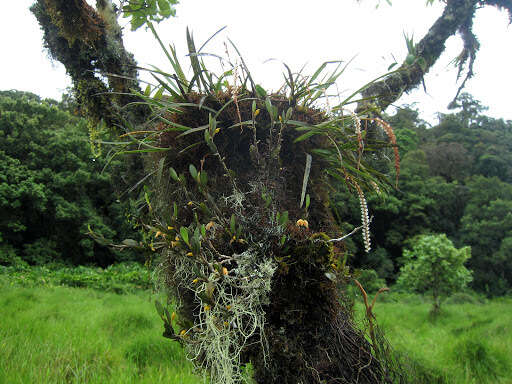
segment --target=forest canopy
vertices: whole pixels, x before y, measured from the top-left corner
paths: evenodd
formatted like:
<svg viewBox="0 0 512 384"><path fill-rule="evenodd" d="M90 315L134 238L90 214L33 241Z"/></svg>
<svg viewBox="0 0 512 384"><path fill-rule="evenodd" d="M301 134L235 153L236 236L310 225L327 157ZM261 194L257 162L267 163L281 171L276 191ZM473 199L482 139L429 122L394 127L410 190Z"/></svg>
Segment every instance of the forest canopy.
<svg viewBox="0 0 512 384"><path fill-rule="evenodd" d="M31 264L54 262L65 262L75 264L93 264L105 266L117 261L133 258L143 260L141 256L130 251L119 253L97 243L87 235L89 226L109 240L119 242L128 237L137 236L127 219L133 203L126 199L122 201L117 198L123 185L129 187L123 178L128 168L127 164L117 160L104 170L106 163L104 157L95 156L90 144L87 121L74 115L74 107L66 97L63 102L44 100L31 93L16 91L0 91L0 210L0 264L11 263L15 260L23 260Z"/></svg>

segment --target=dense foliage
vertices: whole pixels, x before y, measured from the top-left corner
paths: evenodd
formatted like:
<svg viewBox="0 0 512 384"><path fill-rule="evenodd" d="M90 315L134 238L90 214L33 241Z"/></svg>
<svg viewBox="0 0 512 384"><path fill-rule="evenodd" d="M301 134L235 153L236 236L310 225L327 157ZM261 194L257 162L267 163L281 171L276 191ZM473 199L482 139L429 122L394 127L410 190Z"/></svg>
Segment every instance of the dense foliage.
<svg viewBox="0 0 512 384"><path fill-rule="evenodd" d="M458 112L439 116L439 123L432 127L420 120L418 112L410 108L399 109L389 120L395 131L402 159L399 188L388 195L374 195L368 198L370 214L374 216L372 227L374 249L369 255L363 252L363 246L356 237L346 243L352 255L348 262L357 267L374 269L389 282L395 281L399 268L403 264L402 250L417 234L446 233L457 247L470 246L472 256L467 265L474 273L471 285L474 289L492 295L502 295L512 290L512 122L485 116L483 107L469 95L463 94L458 100ZM358 202L344 190L340 190L332 203L333 209L343 229L351 230L350 224L359 214Z"/></svg>
<svg viewBox="0 0 512 384"><path fill-rule="evenodd" d="M105 292L113 292L123 294L140 290L147 290L153 287L149 270L139 263L133 262L121 262L111 265L104 269L99 267L83 266L77 266L71 267L56 263L39 266L18 265L12 266L0 266L0 280L8 281L10 286L21 287L32 287L43 286L47 287L64 286L96 289Z"/></svg>
<svg viewBox="0 0 512 384"><path fill-rule="evenodd" d="M115 161L104 171L105 161L93 156L89 142L86 121L74 116L67 110L69 103L60 104L51 100L43 100L30 93L11 91L1 91L0 99L0 264L9 264L22 260L32 264L39 264L57 260L65 261L75 264L94 263L106 265L118 260L134 258L135 254L127 251L120 253L99 245L86 235L89 226L105 238L118 241L134 235L126 217L130 207L129 202L119 202L113 184L120 186L124 184L121 178L125 165ZM119 179L113 178L114 172Z"/></svg>

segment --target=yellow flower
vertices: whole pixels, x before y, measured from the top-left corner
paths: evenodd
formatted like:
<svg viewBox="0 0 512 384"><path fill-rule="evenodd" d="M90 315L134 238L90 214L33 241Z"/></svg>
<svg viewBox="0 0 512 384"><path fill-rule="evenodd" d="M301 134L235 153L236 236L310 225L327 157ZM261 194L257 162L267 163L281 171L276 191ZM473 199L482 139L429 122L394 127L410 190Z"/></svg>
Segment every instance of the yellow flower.
<svg viewBox="0 0 512 384"><path fill-rule="evenodd" d="M218 129L215 129L214 133L217 134L220 130L220 128L216 128Z"/></svg>
<svg viewBox="0 0 512 384"><path fill-rule="evenodd" d="M228 327L229 323L226 321L224 321L224 326L227 327Z"/></svg>
<svg viewBox="0 0 512 384"><path fill-rule="evenodd" d="M216 224L212 221L210 221L205 227L206 230L209 230Z"/></svg>
<svg viewBox="0 0 512 384"><path fill-rule="evenodd" d="M228 275L229 272L227 268L225 267L223 267L222 270L222 274L224 275Z"/></svg>
<svg viewBox="0 0 512 384"><path fill-rule="evenodd" d="M198 280L197 278L193 280L192 283L195 284L199 282L199 278Z"/></svg>
<svg viewBox="0 0 512 384"><path fill-rule="evenodd" d="M175 241L178 242L180 241L180 239L178 235L175 236Z"/></svg>
<svg viewBox="0 0 512 384"><path fill-rule="evenodd" d="M296 226L300 227L304 227L304 228L308 229L308 223L307 221L303 219L299 219L298 221L297 219Z"/></svg>
<svg viewBox="0 0 512 384"><path fill-rule="evenodd" d="M168 230L172 230L175 228L171 226L168 226L167 228Z"/></svg>
<svg viewBox="0 0 512 384"><path fill-rule="evenodd" d="M279 121L282 122L282 116L279 116Z"/></svg>
<svg viewBox="0 0 512 384"><path fill-rule="evenodd" d="M193 253L191 252L189 252L185 255L191 257L193 256Z"/></svg>
<svg viewBox="0 0 512 384"><path fill-rule="evenodd" d="M231 308L231 305L227 305L226 308L228 310L232 309Z"/></svg>
<svg viewBox="0 0 512 384"><path fill-rule="evenodd" d="M188 206L192 206L194 203L191 201L190 200L187 204Z"/></svg>
<svg viewBox="0 0 512 384"><path fill-rule="evenodd" d="M205 305L204 308L205 311L209 311L211 308L211 306L209 305Z"/></svg>
<svg viewBox="0 0 512 384"><path fill-rule="evenodd" d="M175 321L174 320L176 316L176 313L174 312L172 312L171 317L171 321Z"/></svg>
<svg viewBox="0 0 512 384"><path fill-rule="evenodd" d="M184 336L186 334L186 330L184 329L183 328L180 332L180 336Z"/></svg>
<svg viewBox="0 0 512 384"><path fill-rule="evenodd" d="M254 117L257 117L260 112L260 109L256 109L254 113Z"/></svg>
<svg viewBox="0 0 512 384"><path fill-rule="evenodd" d="M161 231L157 231L155 235L155 239L161 236L164 237L165 237L165 233L164 235Z"/></svg>
<svg viewBox="0 0 512 384"><path fill-rule="evenodd" d="M171 241L171 247L173 248L179 245L179 242L177 241Z"/></svg>

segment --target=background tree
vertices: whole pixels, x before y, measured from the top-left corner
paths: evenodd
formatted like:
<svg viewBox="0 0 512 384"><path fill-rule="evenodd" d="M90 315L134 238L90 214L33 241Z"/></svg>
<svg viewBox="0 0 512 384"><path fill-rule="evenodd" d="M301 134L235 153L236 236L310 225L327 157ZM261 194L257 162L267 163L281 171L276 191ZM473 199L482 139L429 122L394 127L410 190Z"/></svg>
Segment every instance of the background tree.
<svg viewBox="0 0 512 384"><path fill-rule="evenodd" d="M441 299L455 292L464 288L471 280L471 272L465 268L464 264L471 256L469 247L465 247L460 249L456 249L446 235L423 235L416 238L411 249L404 250L405 265L400 269L400 275L397 282L399 286L419 292L430 292L433 299L432 315L437 316L440 310Z"/></svg>

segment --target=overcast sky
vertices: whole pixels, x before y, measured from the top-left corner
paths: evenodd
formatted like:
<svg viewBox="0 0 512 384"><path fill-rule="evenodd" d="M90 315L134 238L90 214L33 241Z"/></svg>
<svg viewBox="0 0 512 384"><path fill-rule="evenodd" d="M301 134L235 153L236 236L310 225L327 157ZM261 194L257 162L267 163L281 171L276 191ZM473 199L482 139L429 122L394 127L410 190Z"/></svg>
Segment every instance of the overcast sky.
<svg viewBox="0 0 512 384"><path fill-rule="evenodd" d="M393 55L400 63L407 53L403 33L414 36L417 42L442 12L443 4L426 7L425 0L394 0L391 8L384 0L379 8L375 9L376 0L365 0L360 3L348 0L260 0L256 1L230 0L183 0L177 8L177 17L161 23L157 28L163 41L175 44L182 58L186 52L185 27L193 30L197 47L221 27L228 26L204 51L224 55L223 43L228 37L236 43L257 82L269 89L277 89L282 83L282 65L279 61L286 63L297 72L305 63L311 74L325 60L354 60L338 82L338 91L348 93L385 72L390 64L394 62ZM30 91L45 97L58 99L70 82L61 63L50 61L42 45L42 34L35 19L28 9L33 0L5 1L0 32L3 56L0 62L0 90L15 89ZM506 14L490 6L477 11L474 30L482 45L475 64L475 77L467 83L466 90L488 107L490 116L512 119L512 108L510 100L512 55L512 30ZM434 122L436 112L447 112L446 107L457 91L456 72L450 62L460 51L462 45L459 37L451 37L443 56L426 77L427 95L421 88L400 99L398 104L415 103L424 119ZM127 19L123 19L120 24L125 27L125 43L141 66L155 65L163 69L169 69L164 56L149 32L142 29L134 33L130 32ZM270 57L278 60L265 63Z"/></svg>

